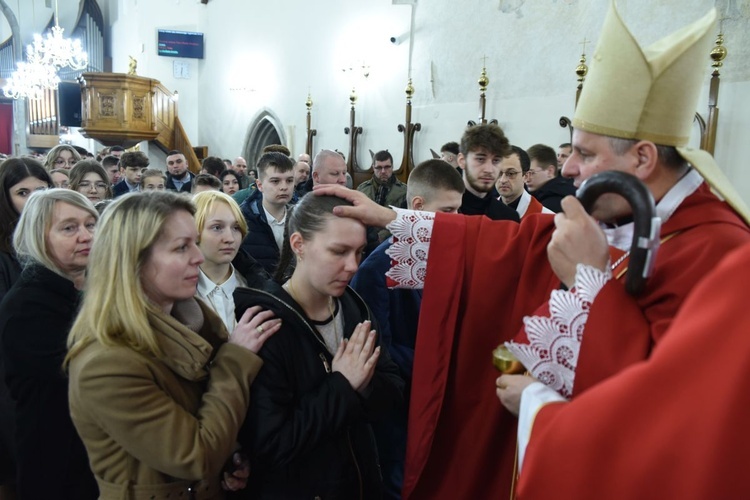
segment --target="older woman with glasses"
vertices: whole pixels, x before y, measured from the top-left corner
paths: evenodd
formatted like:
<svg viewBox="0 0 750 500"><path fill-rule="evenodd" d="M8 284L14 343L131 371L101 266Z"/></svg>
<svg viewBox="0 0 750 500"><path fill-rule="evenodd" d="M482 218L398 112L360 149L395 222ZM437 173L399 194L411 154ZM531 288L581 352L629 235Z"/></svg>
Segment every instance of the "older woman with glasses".
<svg viewBox="0 0 750 500"><path fill-rule="evenodd" d="M102 165L94 160L82 160L76 164L70 172L69 188L79 192L85 196L94 204L106 199L112 198L112 191L111 186L108 181L109 178Z"/></svg>
<svg viewBox="0 0 750 500"><path fill-rule="evenodd" d="M61 144L54 147L48 152L44 165L45 169L48 171L55 169L63 169L68 170L72 169L74 165L82 159L80 155L73 146L65 144Z"/></svg>
<svg viewBox="0 0 750 500"><path fill-rule="evenodd" d="M97 497L96 484L90 470L85 450L71 420L68 403L68 382L61 368L66 352L66 338L77 311L98 214L89 201L80 193L66 189L52 189L33 193L25 205L13 237L13 243L19 259L24 267L21 275L0 304L0 327L1 355L5 370L5 380L15 405L15 440L17 455L17 485L19 498L40 499L93 499Z"/></svg>

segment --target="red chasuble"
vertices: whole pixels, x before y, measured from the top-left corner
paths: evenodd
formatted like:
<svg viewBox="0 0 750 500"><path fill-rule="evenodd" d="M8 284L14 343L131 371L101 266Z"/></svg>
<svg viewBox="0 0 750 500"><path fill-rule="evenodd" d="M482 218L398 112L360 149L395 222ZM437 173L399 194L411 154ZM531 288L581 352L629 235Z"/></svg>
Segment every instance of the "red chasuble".
<svg viewBox="0 0 750 500"><path fill-rule="evenodd" d="M487 219L438 214L433 229L415 355L403 495L410 499L503 498L510 493L514 467L516 418L505 411L495 396L494 381L498 375L491 363L492 348L511 338L521 329L523 317L546 305L551 290L560 286L547 261L546 248L553 228L551 215L526 216L520 225ZM654 273L643 295L636 300L626 294L622 283L613 280L604 287L592 305L581 348L574 388L574 396L634 363L647 358L654 343L659 341L688 292L728 251L750 241L748 228L725 203L718 201L705 184L685 200L662 227L662 237L675 233L659 250Z"/></svg>
<svg viewBox="0 0 750 500"><path fill-rule="evenodd" d="M517 499L674 499L687 500L748 498L750 491L747 456L750 449L750 403L750 316L745 292L750 281L750 245L746 245L725 259L690 295L668 329L659 332L660 340L649 359L635 364L586 391L569 402L544 406L535 419L517 491Z"/></svg>

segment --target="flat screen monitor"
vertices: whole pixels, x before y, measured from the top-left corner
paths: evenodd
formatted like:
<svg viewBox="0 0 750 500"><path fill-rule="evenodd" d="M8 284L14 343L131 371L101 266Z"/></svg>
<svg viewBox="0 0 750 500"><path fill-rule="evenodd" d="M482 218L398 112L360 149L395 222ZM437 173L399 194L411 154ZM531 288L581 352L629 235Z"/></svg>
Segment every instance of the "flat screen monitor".
<svg viewBox="0 0 750 500"><path fill-rule="evenodd" d="M203 59L204 55L204 33L168 30L160 30L158 32L158 55L174 57Z"/></svg>

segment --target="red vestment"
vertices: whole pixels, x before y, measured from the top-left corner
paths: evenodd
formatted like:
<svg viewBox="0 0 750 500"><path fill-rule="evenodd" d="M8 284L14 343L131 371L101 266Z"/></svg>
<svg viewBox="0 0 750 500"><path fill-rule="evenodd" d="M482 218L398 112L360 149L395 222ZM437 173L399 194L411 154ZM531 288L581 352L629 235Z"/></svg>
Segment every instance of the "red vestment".
<svg viewBox="0 0 750 500"><path fill-rule="evenodd" d="M569 403L555 403L544 406L536 415L517 490L517 499L679 499L684 500L746 498L750 495L750 476L747 472L747 455L750 448L750 403L750 317L744 292L750 279L750 245L746 245L722 261L718 268L696 287L666 331L660 331L659 341L648 360L638 362L584 392Z"/></svg>
<svg viewBox="0 0 750 500"><path fill-rule="evenodd" d="M552 216L540 215L525 217L520 225L487 219L437 214L433 230L415 352L403 497L411 499L467 499L509 495L515 457L516 418L504 410L494 394L496 372L491 363L491 349L512 338L521 329L523 316L533 313L559 284L547 261L546 247L553 229ZM749 229L727 205L719 201L704 184L684 201L662 227L662 235L680 232L663 245L658 254L654 273L643 295L636 300L626 294L622 283L612 280L603 288L592 305L581 348L575 383L575 395L631 364L647 358L653 342L659 341L688 291L715 266L716 262L728 251L750 241Z"/></svg>

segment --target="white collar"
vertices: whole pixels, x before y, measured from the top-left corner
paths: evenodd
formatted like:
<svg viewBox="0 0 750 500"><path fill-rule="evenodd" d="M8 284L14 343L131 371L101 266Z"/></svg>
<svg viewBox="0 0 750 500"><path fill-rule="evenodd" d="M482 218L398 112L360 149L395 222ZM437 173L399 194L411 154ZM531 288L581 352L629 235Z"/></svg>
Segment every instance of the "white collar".
<svg viewBox="0 0 750 500"><path fill-rule="evenodd" d="M697 170L691 168L665 195L656 205L656 213L663 225L686 198L695 192L704 181ZM629 250L632 242L634 224L632 222L613 228L604 228L609 245L624 251Z"/></svg>
<svg viewBox="0 0 750 500"><path fill-rule="evenodd" d="M206 297L215 291L220 291L226 298L231 298L234 290L238 285L236 275L236 271L230 263L231 271L232 271L229 277L221 284L217 284L210 280L206 274L199 267L199 274L197 286L197 292L199 296Z"/></svg>

